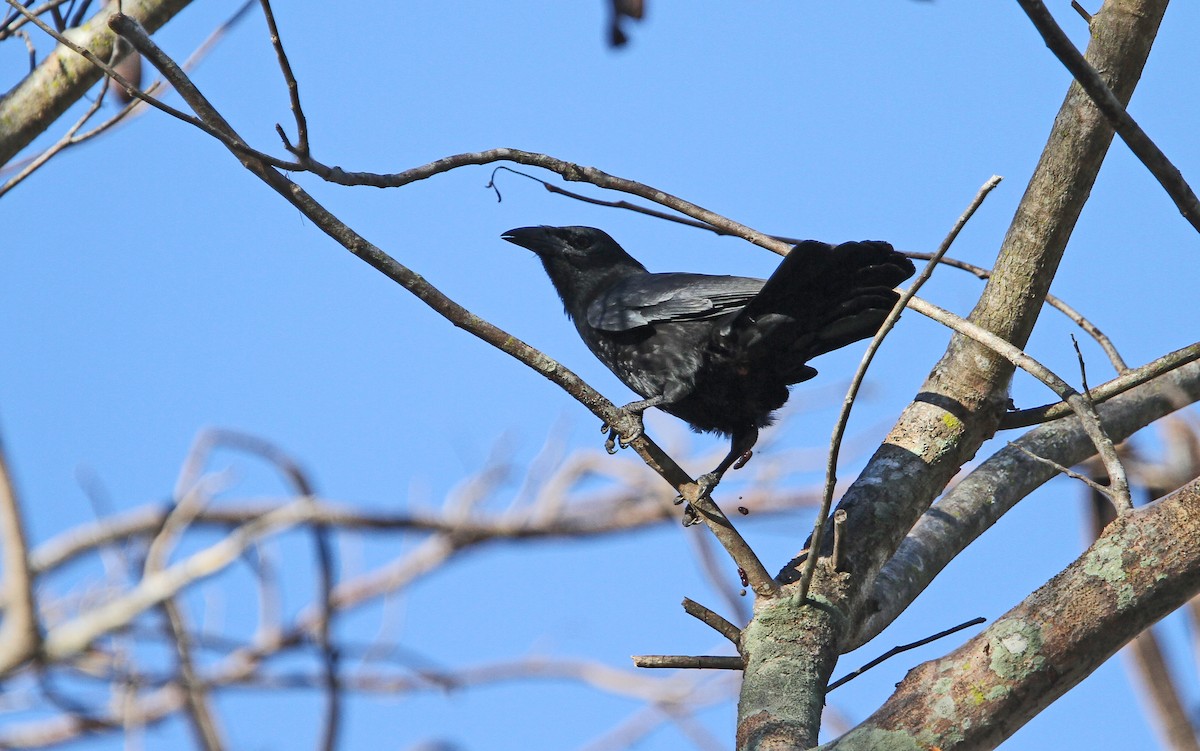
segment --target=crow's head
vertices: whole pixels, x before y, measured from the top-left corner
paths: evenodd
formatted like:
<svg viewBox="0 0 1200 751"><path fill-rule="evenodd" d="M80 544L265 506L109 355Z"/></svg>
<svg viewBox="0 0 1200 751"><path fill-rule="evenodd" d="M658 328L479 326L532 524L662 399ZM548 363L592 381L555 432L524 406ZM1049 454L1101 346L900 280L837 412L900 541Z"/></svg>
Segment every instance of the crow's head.
<svg viewBox="0 0 1200 751"><path fill-rule="evenodd" d="M532 251L538 256L560 296L569 315L578 320L596 294L614 281L630 274L646 273L644 267L628 254L605 232L596 228L580 226L555 227L540 226L512 229L502 235L503 239Z"/></svg>
<svg viewBox="0 0 1200 751"><path fill-rule="evenodd" d="M547 226L514 228L501 235L503 239L530 250L539 256L544 263L564 262L577 269L602 269L636 262L605 232L597 228L582 226L555 227Z"/></svg>

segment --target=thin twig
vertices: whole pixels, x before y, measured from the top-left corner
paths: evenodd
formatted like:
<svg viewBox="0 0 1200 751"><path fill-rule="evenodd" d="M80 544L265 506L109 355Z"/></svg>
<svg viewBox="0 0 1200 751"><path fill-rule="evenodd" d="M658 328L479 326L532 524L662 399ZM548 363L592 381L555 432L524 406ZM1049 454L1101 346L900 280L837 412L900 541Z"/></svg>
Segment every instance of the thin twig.
<svg viewBox="0 0 1200 751"><path fill-rule="evenodd" d="M1068 477L1080 481L1096 492L1112 500L1110 489L1091 478L1075 471L1050 459L1040 456L1020 445L1010 441L1008 445L1028 456L1033 460L1051 467Z"/></svg>
<svg viewBox="0 0 1200 751"><path fill-rule="evenodd" d="M204 751L220 751L227 747L222 739L214 710L208 692L199 677L191 651L191 633L181 608L175 598L168 598L160 606L166 618L171 640L175 646L179 676L179 683L185 694L185 704L192 729L198 743Z"/></svg>
<svg viewBox="0 0 1200 751"><path fill-rule="evenodd" d="M1128 370L1118 377L1090 390L1089 395L1094 403L1101 403L1161 375L1200 359L1200 343L1196 343L1165 355L1141 367ZM1043 423L1072 414L1072 408L1066 402L1060 401L1036 407L1010 412L1001 419L999 429L1013 429Z"/></svg>
<svg viewBox="0 0 1200 751"><path fill-rule="evenodd" d="M399 173L387 174L348 172L337 167L329 167L311 159L304 164L311 172L328 181L344 185L378 187L399 187L435 176L463 166L491 164L504 161L542 168L556 173L569 182L586 182L601 188L627 193L664 206L693 219L721 234L736 236L780 255L787 255L791 245L683 199L642 183L610 174L598 169L573 163L544 154L503 147L479 152L472 152L453 155Z"/></svg>
<svg viewBox="0 0 1200 751"><path fill-rule="evenodd" d="M709 231L719 236L735 236L720 227L702 221L636 204L621 199L613 200L594 198L556 185L534 175L502 165L495 168L486 187L493 189L499 200L501 195L495 181L496 173L502 171L511 173L539 183L548 192L587 204L605 207L622 209L654 218ZM797 244L801 240L771 235L775 239L790 245Z"/></svg>
<svg viewBox="0 0 1200 751"><path fill-rule="evenodd" d="M538 678L558 681L571 680L619 696L660 705L698 699L702 704L729 698L731 674L721 673L717 679L698 683L696 674L653 678L640 671L624 670L586 660L524 658L453 670L433 668L415 670L407 668L401 672L362 670L345 677L347 690L391 695L437 692L516 681L525 683ZM58 697L64 707L76 707L78 711L65 710L65 716L20 723L8 721L0 731L0 748L45 747L100 730L119 730L123 724L148 725L166 720L183 706L177 675L128 671L118 678L126 685L149 687L124 704L112 703L96 715L66 697ZM242 655L214 666L204 684L207 689L236 686L276 689L319 688L321 677L306 672L290 671L267 673L260 669L263 655Z"/></svg>
<svg viewBox="0 0 1200 751"><path fill-rule="evenodd" d="M902 293L868 346L855 373L843 402L839 416L834 428L827 460L826 475L821 505L816 516L813 530L808 545L810 552L805 560L798 588L801 601L805 599L814 574L817 561L821 556L823 534L837 482L837 464L841 445L848 422L851 410L867 371L884 338L891 331L906 305L915 299L916 293L929 278L962 229L987 196L1001 181L1000 176L993 176L983 184L965 211L960 216L931 259L907 290Z"/></svg>
<svg viewBox="0 0 1200 751"><path fill-rule="evenodd" d="M191 651L191 631L181 607L173 595L165 598L160 603L175 650L180 684L185 696L186 713L198 744L206 751L219 751L225 747L208 693L200 680ZM221 481L199 478L185 484L183 475L196 460L197 455L207 454L206 447L198 440L189 452L181 477L177 480L175 502L146 551L142 580L162 573L175 544L206 505L211 497L210 487Z"/></svg>
<svg viewBox="0 0 1200 751"><path fill-rule="evenodd" d="M1018 0L1019 5L1030 19L1048 47L1067 69L1135 155L1160 183L1174 202L1182 215L1196 230L1200 232L1200 202L1180 172L1135 121L1098 72L1084 57L1061 29L1041 0Z"/></svg>
<svg viewBox="0 0 1200 751"><path fill-rule="evenodd" d="M325 751L333 751L337 746L342 714L342 693L340 673L340 652L332 637L333 621L336 612L333 606L333 594L336 583L333 553L328 528L315 521L312 527L317 556L319 573L318 590L320 616L317 628L317 643L322 656L322 681L326 698L321 747ZM313 496L305 496L311 504Z"/></svg>
<svg viewBox="0 0 1200 751"><path fill-rule="evenodd" d="M703 655L696 656L678 655L636 655L631 658L635 666L641 668L698 669L742 670L744 666L744 661L742 657L717 656Z"/></svg>
<svg viewBox="0 0 1200 751"><path fill-rule="evenodd" d="M894 656L924 645L970 627L984 623L987 619L983 617L978 617L971 620L915 642L893 648L886 653L872 660L856 670L831 683L826 690L826 694L846 683Z"/></svg>
<svg viewBox="0 0 1200 751"><path fill-rule="evenodd" d="M273 11L268 0L260 0L269 31L271 43L276 52L278 63L288 89L291 108L297 128L297 142L294 147L288 143L280 125L276 126L289 151L299 157L306 158L309 154L309 146L307 121L300 103L298 84L281 41Z"/></svg>
<svg viewBox="0 0 1200 751"><path fill-rule="evenodd" d="M683 607L686 612L720 633L736 645L740 644L741 630L735 625L712 610L689 598L685 597L682 602Z"/></svg>
<svg viewBox="0 0 1200 751"><path fill-rule="evenodd" d="M1128 366L1109 337L1078 311L1063 300L1047 292L1045 302L1066 316L1094 339L1107 355L1118 373L1123 373L1128 370ZM950 257L942 257L940 263L972 273L978 278L986 280L992 276L992 270ZM906 252L907 256L914 259L927 260L932 258L933 254L918 252Z"/></svg>
<svg viewBox="0 0 1200 751"><path fill-rule="evenodd" d="M1086 362L1078 342L1074 335L1070 335L1079 366L1081 379L1082 394L1090 400L1091 399L1086 370Z"/></svg>
<svg viewBox="0 0 1200 751"><path fill-rule="evenodd" d="M909 302L909 307L926 316L985 346L1044 383L1068 403L1079 418L1083 428L1093 442L1111 480L1110 491L1119 513L1124 513L1133 509L1127 477L1112 441L1108 437L1091 402L1042 364L1014 345L991 332L922 299L914 297Z"/></svg>

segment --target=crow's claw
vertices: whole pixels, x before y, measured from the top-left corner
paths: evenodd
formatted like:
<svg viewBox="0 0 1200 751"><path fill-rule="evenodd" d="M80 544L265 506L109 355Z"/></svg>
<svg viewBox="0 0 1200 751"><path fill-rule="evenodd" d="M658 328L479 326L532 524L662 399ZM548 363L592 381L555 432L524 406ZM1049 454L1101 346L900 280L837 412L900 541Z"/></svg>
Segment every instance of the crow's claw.
<svg viewBox="0 0 1200 751"><path fill-rule="evenodd" d="M685 506L682 523L685 528L698 524L702 521L700 515L690 503Z"/></svg>
<svg viewBox="0 0 1200 751"><path fill-rule="evenodd" d="M619 435L615 429L610 429L606 423L603 428L608 434L604 445L608 454L612 455L617 453L617 447Z"/></svg>
<svg viewBox="0 0 1200 751"><path fill-rule="evenodd" d="M711 492L720 482L722 475L720 472L713 471L702 475L697 478L695 483L699 490L696 496L697 499L711 497ZM681 493L676 495L673 501L673 505L680 505L687 500ZM687 509L692 508L689 502ZM685 508L685 517L687 512Z"/></svg>
<svg viewBox="0 0 1200 751"><path fill-rule="evenodd" d="M617 429L606 422L601 425L601 431L608 434L605 444L606 451L610 454L615 454L619 448L623 449L628 447L632 442L644 434L644 428L641 413L631 412L625 412L635 424L634 430L628 435L621 434Z"/></svg>

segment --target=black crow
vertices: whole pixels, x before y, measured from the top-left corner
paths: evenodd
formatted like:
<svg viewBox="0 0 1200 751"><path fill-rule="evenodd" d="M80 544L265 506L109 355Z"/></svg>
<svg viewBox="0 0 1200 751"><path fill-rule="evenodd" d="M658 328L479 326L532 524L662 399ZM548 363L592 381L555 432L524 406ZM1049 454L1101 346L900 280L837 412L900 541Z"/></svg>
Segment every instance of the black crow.
<svg viewBox="0 0 1200 751"><path fill-rule="evenodd" d="M772 413L788 401L788 385L808 380L818 373L806 363L817 356L874 335L899 297L893 288L915 273L912 261L883 241L848 242L835 246L814 240L797 244L768 279L683 273L650 273L602 230L583 226L557 227L542 226L512 229L501 237L538 255L586 346L623 382L643 398L622 407L640 421L638 433L621 437L622 446L640 435L641 412L655 406L686 421L694 430L731 436L731 450L714 471L699 478L706 492L717 484L728 467L747 461L761 428L772 423Z"/></svg>

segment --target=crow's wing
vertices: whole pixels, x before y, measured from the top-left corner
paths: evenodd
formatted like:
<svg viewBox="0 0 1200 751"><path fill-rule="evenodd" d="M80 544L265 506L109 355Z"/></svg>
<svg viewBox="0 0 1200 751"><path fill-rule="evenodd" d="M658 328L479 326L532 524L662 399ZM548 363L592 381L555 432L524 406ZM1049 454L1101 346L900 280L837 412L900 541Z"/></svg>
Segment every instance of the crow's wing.
<svg viewBox="0 0 1200 751"><path fill-rule="evenodd" d="M587 323L594 328L609 331L626 331L658 322L687 320L710 319L739 310L763 288L764 280L750 278L683 273L661 273L630 276L616 283L594 299L587 309Z"/></svg>

